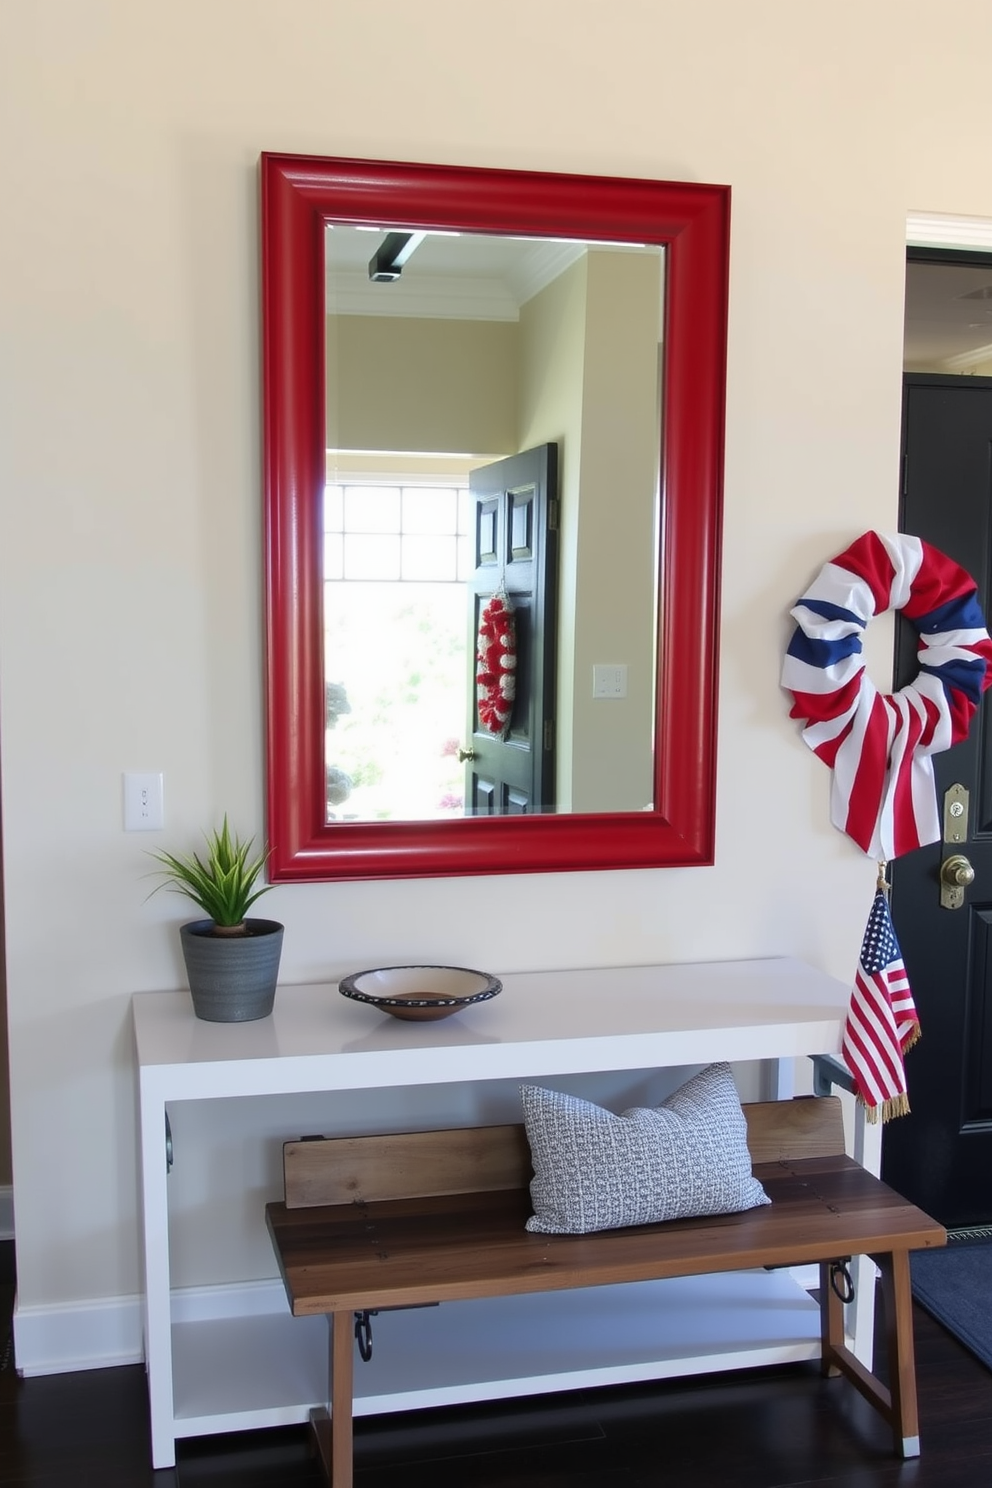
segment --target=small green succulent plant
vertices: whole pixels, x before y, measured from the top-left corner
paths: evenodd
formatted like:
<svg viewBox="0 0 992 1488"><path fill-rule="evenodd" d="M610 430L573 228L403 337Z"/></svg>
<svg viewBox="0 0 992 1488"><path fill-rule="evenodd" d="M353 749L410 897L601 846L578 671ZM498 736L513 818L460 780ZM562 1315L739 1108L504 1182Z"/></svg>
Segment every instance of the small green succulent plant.
<svg viewBox="0 0 992 1488"><path fill-rule="evenodd" d="M268 857L268 850L253 855L254 837L244 841L230 831L226 813L221 829L205 835L206 853L179 856L163 851L150 854L159 864L163 881L156 888L168 888L189 898L214 922L216 932L222 934L247 934L245 922L249 909L272 885L255 886Z"/></svg>

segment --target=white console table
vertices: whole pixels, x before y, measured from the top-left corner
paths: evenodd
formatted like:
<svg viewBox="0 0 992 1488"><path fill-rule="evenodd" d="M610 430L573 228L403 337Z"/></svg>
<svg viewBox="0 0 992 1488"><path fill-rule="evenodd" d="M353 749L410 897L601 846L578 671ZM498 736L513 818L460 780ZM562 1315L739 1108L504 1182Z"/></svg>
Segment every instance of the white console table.
<svg viewBox="0 0 992 1488"><path fill-rule="evenodd" d="M714 1061L774 1061L837 1051L850 988L792 958L505 975L502 995L437 1023L402 1022L337 996L333 985L280 987L271 1017L246 1024L212 1024L194 1019L187 992L144 993L132 999L139 1082L146 1347L154 1466L172 1466L177 1438L302 1421L323 1400L326 1369L326 1320L293 1318L272 1287L257 1311L190 1321L178 1306L170 1271L166 1129L169 1106L179 1102L526 1078L699 1065ZM356 1414L818 1357L819 1329L817 1307L787 1273L744 1273L602 1288L382 1315L376 1319L376 1351L371 1363L358 1365Z"/></svg>

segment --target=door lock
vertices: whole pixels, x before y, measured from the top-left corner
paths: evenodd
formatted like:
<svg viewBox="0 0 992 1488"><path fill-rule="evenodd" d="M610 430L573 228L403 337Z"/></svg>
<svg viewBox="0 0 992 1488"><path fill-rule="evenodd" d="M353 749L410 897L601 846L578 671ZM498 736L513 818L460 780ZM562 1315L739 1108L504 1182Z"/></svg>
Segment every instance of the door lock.
<svg viewBox="0 0 992 1488"><path fill-rule="evenodd" d="M969 794L966 788L959 783L950 787L945 794L943 805L943 840L947 847L959 850L947 852L940 866L940 904L945 909L958 909L964 904L964 891L975 879L974 867L959 848L967 842Z"/></svg>
<svg viewBox="0 0 992 1488"><path fill-rule="evenodd" d="M959 845L966 842L968 836L969 792L962 784L958 783L949 787L944 796L943 809L943 841L947 844Z"/></svg>

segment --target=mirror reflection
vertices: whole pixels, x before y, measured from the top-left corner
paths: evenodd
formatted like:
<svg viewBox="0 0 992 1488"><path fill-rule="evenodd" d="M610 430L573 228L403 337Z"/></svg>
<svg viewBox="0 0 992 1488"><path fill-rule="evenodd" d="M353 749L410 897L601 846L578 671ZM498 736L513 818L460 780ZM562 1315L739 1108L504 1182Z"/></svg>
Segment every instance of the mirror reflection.
<svg viewBox="0 0 992 1488"><path fill-rule="evenodd" d="M322 509L327 822L412 821L484 816L642 811L653 807L655 686L658 666L659 479L665 250L651 246L411 231L396 223L357 228L328 223L325 234L326 481Z"/></svg>

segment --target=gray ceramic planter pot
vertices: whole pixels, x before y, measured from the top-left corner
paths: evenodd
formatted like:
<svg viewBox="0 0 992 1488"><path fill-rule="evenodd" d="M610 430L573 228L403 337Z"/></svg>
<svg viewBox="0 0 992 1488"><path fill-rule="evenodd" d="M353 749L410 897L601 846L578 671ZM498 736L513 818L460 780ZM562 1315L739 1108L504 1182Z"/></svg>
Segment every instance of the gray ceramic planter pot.
<svg viewBox="0 0 992 1488"><path fill-rule="evenodd" d="M284 931L283 924L266 919L248 918L248 935L233 937L212 935L213 921L208 919L187 923L181 927L181 941L195 1016L206 1021L225 1022L249 1021L269 1016L273 1006Z"/></svg>

